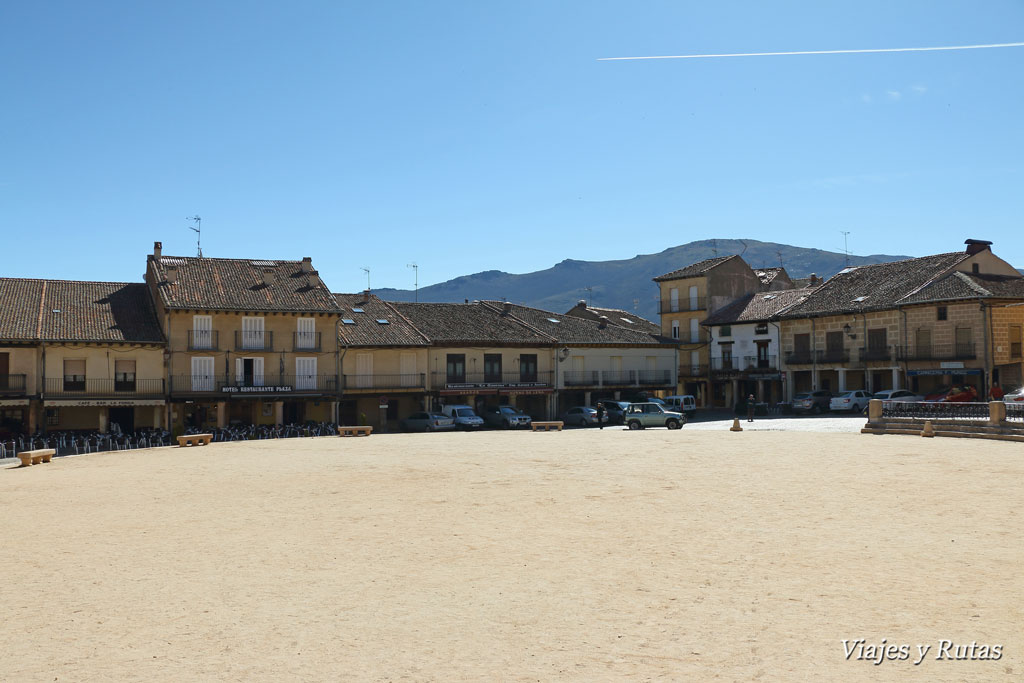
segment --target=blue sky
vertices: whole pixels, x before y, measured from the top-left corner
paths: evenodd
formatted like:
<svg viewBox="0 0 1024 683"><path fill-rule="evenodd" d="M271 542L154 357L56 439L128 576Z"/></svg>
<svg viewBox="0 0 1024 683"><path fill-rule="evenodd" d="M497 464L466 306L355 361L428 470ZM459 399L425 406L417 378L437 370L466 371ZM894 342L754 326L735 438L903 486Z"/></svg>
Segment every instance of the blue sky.
<svg viewBox="0 0 1024 683"><path fill-rule="evenodd" d="M991 239L996 253L1022 268L1024 48L938 52L605 62L600 57L961 45L1024 41L1024 2L963 2L428 2L8 2L0 6L0 127L0 200L5 276L138 281L155 239L168 254L193 254L196 246L186 216L201 214L206 256L313 259L325 280L337 292L363 289L369 267L372 287L412 287L415 260L421 286L481 270L534 271L568 258L590 260L624 258L710 237L751 238L840 251L846 229L852 253L924 254L958 250L966 237Z"/></svg>

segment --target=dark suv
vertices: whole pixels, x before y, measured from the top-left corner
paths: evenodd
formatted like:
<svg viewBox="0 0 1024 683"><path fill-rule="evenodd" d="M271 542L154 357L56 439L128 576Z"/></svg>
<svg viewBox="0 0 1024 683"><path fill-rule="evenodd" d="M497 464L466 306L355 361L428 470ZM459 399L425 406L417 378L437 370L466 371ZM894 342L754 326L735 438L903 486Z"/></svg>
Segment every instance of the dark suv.
<svg viewBox="0 0 1024 683"><path fill-rule="evenodd" d="M830 403L833 396L832 392L828 390L819 390L811 392L803 392L795 395L793 401L793 413L811 413L818 414L830 411Z"/></svg>

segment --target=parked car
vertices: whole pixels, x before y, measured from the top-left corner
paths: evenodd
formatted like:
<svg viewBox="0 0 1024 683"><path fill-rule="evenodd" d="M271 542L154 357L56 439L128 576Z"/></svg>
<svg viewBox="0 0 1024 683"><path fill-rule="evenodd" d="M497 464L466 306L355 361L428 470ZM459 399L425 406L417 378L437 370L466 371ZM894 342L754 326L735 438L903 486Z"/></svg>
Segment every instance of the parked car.
<svg viewBox="0 0 1024 683"><path fill-rule="evenodd" d="M682 413L668 410L658 403L648 402L644 403L633 403L626 409L625 416L626 425L629 429L634 430L650 427L666 427L670 429L678 429L685 424L686 418Z"/></svg>
<svg viewBox="0 0 1024 683"><path fill-rule="evenodd" d="M621 425L625 424L624 418L625 410L631 404L627 401L613 401L603 400L602 403L604 404L607 416L606 419L607 424L616 425Z"/></svg>
<svg viewBox="0 0 1024 683"><path fill-rule="evenodd" d="M805 392L799 393L794 396L792 407L794 413L799 413L803 412L819 414L830 410L830 404L833 394L827 390L818 390L811 392Z"/></svg>
<svg viewBox="0 0 1024 683"><path fill-rule="evenodd" d="M681 396L669 396L665 398L665 407L684 413L688 417L693 417L696 412L696 401L694 396L690 395L683 395Z"/></svg>
<svg viewBox="0 0 1024 683"><path fill-rule="evenodd" d="M944 386L937 390L925 396L924 401L929 402L964 402L979 401L977 389L970 385L963 386L957 385L949 387Z"/></svg>
<svg viewBox="0 0 1024 683"><path fill-rule="evenodd" d="M875 393L871 398L879 399L884 401L914 403L924 401L924 396L920 395L908 390L902 389L890 389Z"/></svg>
<svg viewBox="0 0 1024 683"><path fill-rule="evenodd" d="M586 406L577 406L569 409L562 415L562 420L566 425L587 426L596 425L598 421L596 409ZM604 420L608 420L607 414Z"/></svg>
<svg viewBox="0 0 1024 683"><path fill-rule="evenodd" d="M830 410L834 411L853 412L862 412L867 406L873 395L863 390L852 390L841 393L830 400Z"/></svg>
<svg viewBox="0 0 1024 683"><path fill-rule="evenodd" d="M402 428L407 431L439 431L452 430L456 428L455 421L453 418L439 413L418 412L412 414L401 421Z"/></svg>
<svg viewBox="0 0 1024 683"><path fill-rule="evenodd" d="M456 404L442 406L442 413L454 419L455 424L457 428L468 430L481 428L485 421L477 415L471 406Z"/></svg>
<svg viewBox="0 0 1024 683"><path fill-rule="evenodd" d="M1010 403L1024 402L1024 387L1019 387L1006 393L1003 398L1003 402Z"/></svg>
<svg viewBox="0 0 1024 683"><path fill-rule="evenodd" d="M481 415L486 425L508 429L512 428L529 427L532 421L531 417L513 406L504 405L500 406L489 406L482 409Z"/></svg>

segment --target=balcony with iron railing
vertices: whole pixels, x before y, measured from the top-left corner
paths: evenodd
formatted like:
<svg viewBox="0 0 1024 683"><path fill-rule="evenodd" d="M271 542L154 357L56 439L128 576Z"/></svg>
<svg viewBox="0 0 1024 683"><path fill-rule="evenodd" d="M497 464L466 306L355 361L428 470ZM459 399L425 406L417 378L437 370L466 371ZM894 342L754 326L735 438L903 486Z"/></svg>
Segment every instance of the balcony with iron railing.
<svg viewBox="0 0 1024 683"><path fill-rule="evenodd" d="M55 377L46 378L45 387L45 396L49 398L69 397L76 398L141 398L145 397L162 398L165 392L165 384L163 379L137 379L130 375L111 379L101 379L87 378L81 375L67 375L63 377Z"/></svg>
<svg viewBox="0 0 1024 683"><path fill-rule="evenodd" d="M710 368L713 375L738 373L740 364L738 358L731 357L714 357L710 359Z"/></svg>
<svg viewBox="0 0 1024 683"><path fill-rule="evenodd" d="M438 372L432 373L431 380L432 388L514 388L518 387L529 388L544 388L552 386L552 373L548 371L540 371L533 373L515 372L495 373L473 372L458 374L448 374L444 372Z"/></svg>
<svg viewBox="0 0 1024 683"><path fill-rule="evenodd" d="M302 351L310 351L317 352L321 351L321 332L293 332L293 350L297 352Z"/></svg>
<svg viewBox="0 0 1024 683"><path fill-rule="evenodd" d="M347 374L343 376L343 386L346 391L358 391L363 390L370 391L403 389L408 390L426 390L426 373L407 373L405 374Z"/></svg>
<svg viewBox="0 0 1024 683"><path fill-rule="evenodd" d="M235 350L240 351L273 351L273 331L251 330L235 330Z"/></svg>
<svg viewBox="0 0 1024 683"><path fill-rule="evenodd" d="M832 348L830 349L819 350L815 351L817 363L827 364L850 363L850 354L849 350L841 348Z"/></svg>
<svg viewBox="0 0 1024 683"><path fill-rule="evenodd" d="M893 359L893 352L891 348L887 347L860 347L859 352L859 359L862 362L889 361Z"/></svg>
<svg viewBox="0 0 1024 683"><path fill-rule="evenodd" d="M601 372L600 382L602 386L632 386L637 384L636 370L607 370ZM568 387L568 382L565 383Z"/></svg>
<svg viewBox="0 0 1024 683"><path fill-rule="evenodd" d="M933 344L902 347L897 348L897 356L899 360L910 361L955 360L972 360L977 358L976 344L972 343L943 344Z"/></svg>
<svg viewBox="0 0 1024 683"><path fill-rule="evenodd" d="M675 383L672 371L667 369L663 370L655 370L645 369L637 371L638 383L643 386L674 386Z"/></svg>
<svg viewBox="0 0 1024 683"><path fill-rule="evenodd" d="M670 299L661 299L660 313L688 312L701 311L706 309L707 303L705 297L698 297L694 298L682 298L673 303Z"/></svg>
<svg viewBox="0 0 1024 683"><path fill-rule="evenodd" d="M703 364L685 364L680 367L679 372L679 378L697 378L706 377L708 374L708 366Z"/></svg>
<svg viewBox="0 0 1024 683"><path fill-rule="evenodd" d="M596 370L568 370L562 373L564 386L600 386L600 373Z"/></svg>
<svg viewBox="0 0 1024 683"><path fill-rule="evenodd" d="M0 395L5 396L14 396L26 394L26 379L27 375L23 374L0 374Z"/></svg>
<svg viewBox="0 0 1024 683"><path fill-rule="evenodd" d="M751 372L756 372L773 371L778 370L777 355L767 355L762 357L756 356L745 356L742 367L744 371Z"/></svg>
<svg viewBox="0 0 1024 683"><path fill-rule="evenodd" d="M785 353L785 361L787 365L809 365L815 362L815 355L810 349L791 351Z"/></svg>
<svg viewBox="0 0 1024 683"><path fill-rule="evenodd" d="M218 331L214 330L188 330L187 336L188 351L207 350L219 350L219 338Z"/></svg>

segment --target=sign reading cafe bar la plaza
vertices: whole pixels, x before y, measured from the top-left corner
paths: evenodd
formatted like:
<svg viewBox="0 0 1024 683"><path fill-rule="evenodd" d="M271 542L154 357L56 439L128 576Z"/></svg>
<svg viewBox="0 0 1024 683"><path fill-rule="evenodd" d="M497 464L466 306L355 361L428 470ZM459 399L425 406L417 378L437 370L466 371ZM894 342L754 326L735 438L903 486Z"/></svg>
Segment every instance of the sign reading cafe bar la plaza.
<svg viewBox="0 0 1024 683"><path fill-rule="evenodd" d="M224 393L287 393L293 391L293 387L289 385L282 385L278 386L225 386L220 389Z"/></svg>

